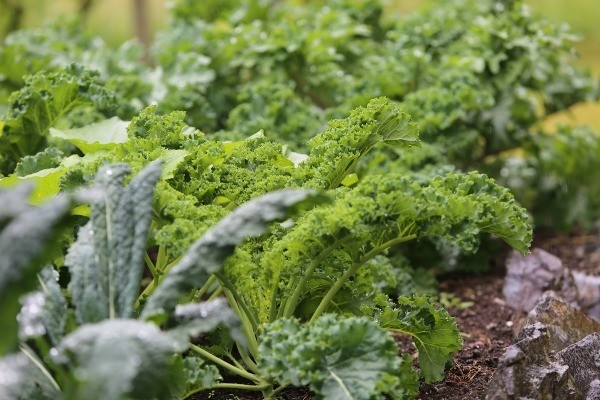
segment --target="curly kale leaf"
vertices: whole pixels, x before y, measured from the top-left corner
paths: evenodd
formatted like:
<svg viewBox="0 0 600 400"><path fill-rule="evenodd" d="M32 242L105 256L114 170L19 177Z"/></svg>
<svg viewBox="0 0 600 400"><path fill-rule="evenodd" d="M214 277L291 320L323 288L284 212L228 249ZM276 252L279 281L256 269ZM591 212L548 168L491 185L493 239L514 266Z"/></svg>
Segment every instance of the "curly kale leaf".
<svg viewBox="0 0 600 400"><path fill-rule="evenodd" d="M159 163L155 162L133 178L127 187L123 188L123 181L130 169L124 164L108 165L99 171L94 186L101 191L102 197L92 202L90 222L80 229L77 241L70 247L64 263L69 267L72 278L70 285L76 310L76 317L80 323L100 321L104 319L131 316L139 288L143 265L143 256L146 250L146 242L152 216L151 209L154 187L160 176L161 170Z"/></svg>
<svg viewBox="0 0 600 400"><path fill-rule="evenodd" d="M518 206L508 191L494 184L492 180L477 173L463 174L449 173L441 176L424 177L390 174L384 176L368 175L355 188L338 190L337 199L332 205L318 208L305 213L288 232L270 246L265 246L265 251L259 259L239 260L232 264L229 273L242 288L248 286L247 277L257 275L263 288L273 288L281 293L279 305L286 311L277 310L276 315L292 316L302 300L311 302L307 308L305 303L302 315L311 315L325 294L334 291L335 295L328 307L343 312L354 312L356 305L369 300L376 293L372 285L355 286L356 275L372 258L406 242L426 238L441 238L467 251L476 251L481 232L493 233L524 253L531 242L531 230L525 210ZM343 277L348 280L341 288L335 282Z"/></svg>
<svg viewBox="0 0 600 400"><path fill-rule="evenodd" d="M236 246L244 242L248 237L257 236L265 232L271 222L285 219L302 209L323 202L323 197L314 192L302 190L285 190L273 192L253 200L238 208L224 218L193 245L177 264L171 269L166 277L148 299L142 315L146 318L153 318L157 317L162 319L173 311L180 296L186 294L194 288L200 286L213 274L221 272L225 261L233 252Z"/></svg>
<svg viewBox="0 0 600 400"><path fill-rule="evenodd" d="M327 130L311 139L308 144L310 151L309 159L300 164L296 179L305 187L332 189L338 187L345 177L353 171L359 161L375 146L380 143L387 143L395 145L411 146L419 144L417 125L411 121L409 116L399 111L396 105L387 98L379 98L370 101L366 107L360 107L352 111L347 118L330 121Z"/></svg>
<svg viewBox="0 0 600 400"><path fill-rule="evenodd" d="M91 107L105 115L112 114L117 103L115 95L97 82L97 74L80 67L72 66L60 72L41 72L26 78L24 87L11 95L9 100L10 106L4 120L4 126L0 136L0 149L2 149L0 163L0 173L10 173L21 157L35 154L43 150L47 143L47 136L50 128L54 126L61 119L77 108L84 106Z"/></svg>
<svg viewBox="0 0 600 400"><path fill-rule="evenodd" d="M359 400L384 399L384 393L395 399L411 399L418 391L418 378L411 365L410 358L398 358L397 347L392 337L375 323L365 318L350 317L346 318L329 314L321 317L312 324L302 325L295 319L281 319L266 325L260 339L260 368L266 375L275 379L281 384L291 384L297 386L309 384L319 399L330 400Z"/></svg>
<svg viewBox="0 0 600 400"><path fill-rule="evenodd" d="M33 174L45 169L54 168L58 167L64 156L64 153L58 149L53 147L49 147L32 156L26 156L21 159L15 168L14 174L20 177L23 177L27 175Z"/></svg>
<svg viewBox="0 0 600 400"><path fill-rule="evenodd" d="M437 308L424 297L416 297L410 298L401 296L398 300L399 305L397 308L393 306L387 307L377 316L380 326L393 332L409 335L419 352L418 358L420 369L420 373L428 383L443 379L446 365L452 361L452 355L462 349L462 339L457 325L454 318L449 316L446 310Z"/></svg>

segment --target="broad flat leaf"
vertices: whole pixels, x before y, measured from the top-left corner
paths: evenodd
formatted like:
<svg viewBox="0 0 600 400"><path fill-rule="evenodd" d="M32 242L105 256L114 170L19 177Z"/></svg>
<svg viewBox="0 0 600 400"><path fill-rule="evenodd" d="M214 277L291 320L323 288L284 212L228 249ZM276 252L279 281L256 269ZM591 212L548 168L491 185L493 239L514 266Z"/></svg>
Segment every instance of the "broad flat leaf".
<svg viewBox="0 0 600 400"><path fill-rule="evenodd" d="M212 229L194 243L178 264L173 267L149 298L142 314L144 318L164 317L173 311L180 297L196 287L200 287L212 274L220 272L226 259L232 254L236 246L244 242L246 238L262 234L271 222L284 219L296 212L301 208L314 205L324 201L323 197L312 191L296 190L282 190L273 192L252 200L241 206L225 217Z"/></svg>
<svg viewBox="0 0 600 400"><path fill-rule="evenodd" d="M81 150L85 154L105 150L109 150L117 144L126 142L129 140L127 132L128 121L123 121L117 117L113 117L108 119L79 128L62 130L50 128L49 134L51 137L63 139L69 141Z"/></svg>
<svg viewBox="0 0 600 400"><path fill-rule="evenodd" d="M185 379L179 358L176 354L184 350L180 343L170 337L153 324L132 320L115 319L93 324L86 324L64 338L53 357L53 361L70 369L69 380L64 386L69 398L81 400L112 399L178 399L182 394Z"/></svg>
<svg viewBox="0 0 600 400"><path fill-rule="evenodd" d="M75 155L63 159L58 167L44 169L35 173L24 176L11 175L7 177L0 179L0 187L12 187L25 182L31 182L35 183L35 187L29 199L32 204L39 204L51 197L56 195L60 191L59 182L60 178L73 166L79 163L86 163L94 161L101 154L93 154L82 157Z"/></svg>
<svg viewBox="0 0 600 400"><path fill-rule="evenodd" d="M72 278L70 285L76 310L76 317L80 323L99 321L108 318L129 317L133 311L133 305L138 293L143 269L143 259L149 227L152 218L151 209L154 187L160 176L161 171L159 162L154 162L132 179L127 187L123 188L123 181L130 169L124 164L109 165L101 169L96 178L95 187L102 190L105 196L92 202L90 221L80 229L77 241L70 248L65 260L66 265L70 268Z"/></svg>
<svg viewBox="0 0 600 400"><path fill-rule="evenodd" d="M21 400L58 400L62 398L62 395L54 385L24 353L17 353L0 359L0 399Z"/></svg>
<svg viewBox="0 0 600 400"><path fill-rule="evenodd" d="M54 249L60 236L59 231L65 219L69 215L71 200L66 197L58 197L40 207L23 209L8 205L7 208L18 212L12 220L6 224L0 234L0 291L0 304L2 304L2 313L0 313L0 326L2 326L2 335L0 335L0 354L4 354L12 347L16 345L17 337L17 323L16 316L20 309L19 297L35 288L36 283L35 274L43 267L45 259ZM26 203L23 196L27 191L19 189L11 192L0 191L0 199L5 205L14 202Z"/></svg>
<svg viewBox="0 0 600 400"><path fill-rule="evenodd" d="M383 311L379 319L380 326L386 329L411 336L415 345L419 351L418 360L422 375L427 383L443 379L446 362L452 361L452 355L462 349L462 341L459 330L454 318L449 316L445 309L436 309L434 305L430 303L426 297L415 297L411 299L406 297L398 298L399 308L395 309L388 308Z"/></svg>
<svg viewBox="0 0 600 400"><path fill-rule="evenodd" d="M388 393L395 389L394 399L411 399L418 381L409 364L397 357L397 346L389 334L375 323L365 318L324 315L312 324L302 325L296 320L282 319L267 325L260 339L260 367L266 375L274 378L280 383L290 383L294 385L309 385L319 399L332 400L369 400L375 398L383 398L382 393Z"/></svg>
<svg viewBox="0 0 600 400"><path fill-rule="evenodd" d="M183 150L165 149L162 153L160 158L162 162L162 174L161 178L166 180L174 177L174 173L179 165L179 164L183 162L189 153L187 150Z"/></svg>

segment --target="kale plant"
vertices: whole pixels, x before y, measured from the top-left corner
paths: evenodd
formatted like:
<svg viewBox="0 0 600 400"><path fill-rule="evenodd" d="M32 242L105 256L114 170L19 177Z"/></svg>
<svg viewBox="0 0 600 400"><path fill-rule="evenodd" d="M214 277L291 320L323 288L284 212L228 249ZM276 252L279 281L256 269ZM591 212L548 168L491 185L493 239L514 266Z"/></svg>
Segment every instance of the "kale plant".
<svg viewBox="0 0 600 400"><path fill-rule="evenodd" d="M165 331L151 321L138 318L142 307L135 305L141 285L147 236L152 218L152 193L161 173L159 163L154 162L122 187L129 169L123 164L108 165L97 174L93 190L85 194L91 201L90 221L79 229L76 242L69 248L65 261L70 273L70 284L65 292L58 283L56 271L49 267L41 270L47 259L43 255L48 246L56 245L51 235L71 209L69 197L61 197L33 210L24 204L28 190L23 187L1 194L8 200L17 200L4 213L0 243L4 245L5 262L1 290L4 305L16 305L21 294L39 282L40 291L21 297L22 308L17 318L12 306L4 309L2 317L10 331L19 322L20 351L0 360L0 394L2 398L21 399L86 399L107 398L113 399L184 398L188 392L211 386L220 377L217 369L194 357L182 358L181 354L189 347L189 338L223 325L230 328L231 336L244 346L243 337L238 334L238 320L221 298L202 303L175 304L166 299L182 300L188 293L181 287L159 285L157 295L149 298L149 310L168 309L169 324L164 324ZM219 266L245 238L261 234L271 221L288 217L295 209L321 201L309 191L289 190L263 196L234 211L199 241L165 279L165 285L182 278L187 282L199 273L209 258L213 269ZM9 332L1 338L2 355L15 348L15 337ZM36 281L34 273L41 271Z"/></svg>

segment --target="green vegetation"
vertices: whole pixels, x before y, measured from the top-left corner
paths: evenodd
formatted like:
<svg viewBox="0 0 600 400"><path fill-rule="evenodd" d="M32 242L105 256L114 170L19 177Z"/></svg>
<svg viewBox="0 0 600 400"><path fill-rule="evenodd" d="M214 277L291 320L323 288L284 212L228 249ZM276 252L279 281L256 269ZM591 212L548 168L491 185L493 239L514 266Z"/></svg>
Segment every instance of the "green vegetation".
<svg viewBox="0 0 600 400"><path fill-rule="evenodd" d="M11 398L148 398L181 398L208 389L251 389L272 400L288 386L308 385L319 399L413 399L420 383L440 380L462 342L454 319L428 296L434 272L483 269L501 240L525 254L532 240L532 223L556 229L592 225L600 216L600 187L595 177L599 166L600 137L590 128L568 127L546 132L545 118L600 95L598 81L572 65L571 30L536 17L521 1L451 1L395 20L385 19L383 4L364 0L335 0L323 6L317 2L178 1L172 7L167 26L157 34L145 63L142 48L130 42L114 47L81 33L76 22L11 33L0 50L0 187L11 207L0 218L0 247L8 256L0 271L0 298L10 305L1 315L12 333L0 340L1 369L18 371L0 393ZM398 356L389 332L407 336L418 350L415 365L409 355ZM21 233L20 246L8 245ZM34 214L40 226L30 227ZM20 296L23 306L17 323Z"/></svg>

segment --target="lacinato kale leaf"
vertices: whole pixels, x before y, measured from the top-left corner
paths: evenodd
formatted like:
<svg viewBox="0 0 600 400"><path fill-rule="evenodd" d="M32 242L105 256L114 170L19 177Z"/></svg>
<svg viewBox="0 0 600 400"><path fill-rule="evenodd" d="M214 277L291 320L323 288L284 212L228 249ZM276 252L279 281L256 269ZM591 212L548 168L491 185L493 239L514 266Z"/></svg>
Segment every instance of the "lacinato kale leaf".
<svg viewBox="0 0 600 400"><path fill-rule="evenodd" d="M56 247L60 237L60 230L64 227L71 208L71 200L66 197L58 197L39 207L32 207L27 205L27 200L31 187L22 186L12 191L0 189L0 202L3 206L0 212L0 252L2 256L0 260L0 300L3 310L0 314L0 321L5 330L0 339L0 354L5 354L17 344L17 323L15 316L20 308L19 301L20 296L35 288L36 284L35 276L57 250Z"/></svg>
<svg viewBox="0 0 600 400"><path fill-rule="evenodd" d="M181 394L184 383L181 371L181 362L175 354L183 350L184 346L159 329L156 325L135 320L112 319L96 323L84 325L63 339L52 356L53 361L58 365L64 367L68 373L68 381L65 393L66 398L89 400L101 398L112 399L146 399L150 398L177 399Z"/></svg>
<svg viewBox="0 0 600 400"><path fill-rule="evenodd" d="M151 209L154 187L160 176L161 172L159 163L153 163L131 180L127 187L123 188L123 181L130 169L123 164L105 166L98 174L94 186L103 193L101 199L93 202L90 221L79 232L78 239L69 250L65 262L71 273L70 289L73 294L73 302L76 307L76 315L79 323L94 322L109 318L126 318L132 315L134 303L138 294L148 233L152 216Z"/></svg>

